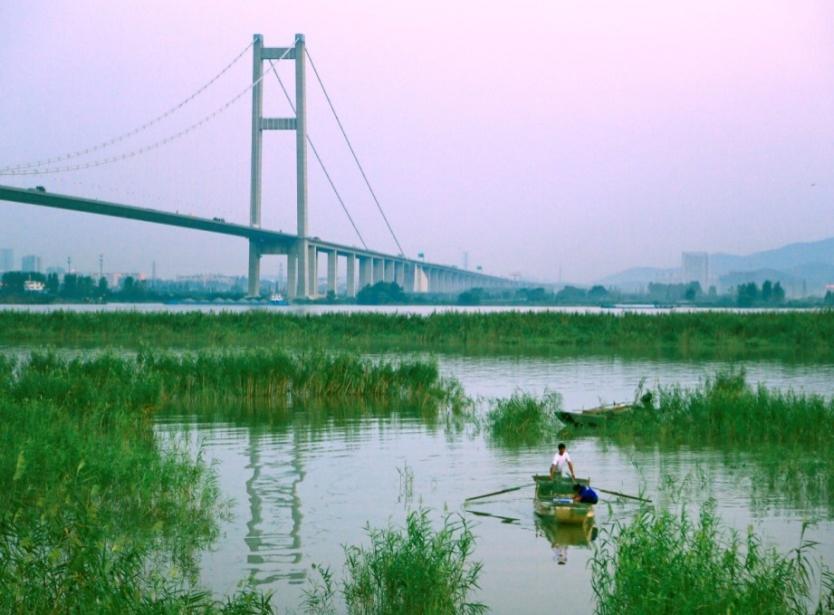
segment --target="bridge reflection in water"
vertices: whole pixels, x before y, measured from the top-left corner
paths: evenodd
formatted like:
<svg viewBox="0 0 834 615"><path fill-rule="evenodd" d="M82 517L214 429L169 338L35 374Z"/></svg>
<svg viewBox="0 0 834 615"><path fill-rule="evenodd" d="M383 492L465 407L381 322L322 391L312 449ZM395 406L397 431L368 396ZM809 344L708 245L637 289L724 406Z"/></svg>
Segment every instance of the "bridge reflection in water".
<svg viewBox="0 0 834 615"><path fill-rule="evenodd" d="M249 509L249 518L246 524L246 535L244 539L247 548L246 565L249 583L254 586L267 585L286 578L290 583L303 583L306 578L307 567L302 564L301 535L302 511L298 488L305 475L297 434L291 431L288 440L281 442L253 427L249 431L249 442L247 450L249 462L245 469L251 473L245 483Z"/></svg>

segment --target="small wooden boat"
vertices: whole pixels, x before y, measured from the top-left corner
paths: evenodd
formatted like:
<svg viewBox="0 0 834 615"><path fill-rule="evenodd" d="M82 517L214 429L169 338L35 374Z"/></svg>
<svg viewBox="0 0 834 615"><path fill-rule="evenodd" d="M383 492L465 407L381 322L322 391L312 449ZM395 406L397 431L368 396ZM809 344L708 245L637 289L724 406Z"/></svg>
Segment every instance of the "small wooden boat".
<svg viewBox="0 0 834 615"><path fill-rule="evenodd" d="M605 405L594 408L578 411L569 412L565 411L559 411L556 413L558 418L566 424L595 427L610 419L631 411L635 408L631 403L613 403L615 404Z"/></svg>
<svg viewBox="0 0 834 615"><path fill-rule="evenodd" d="M534 507L535 513L541 517L555 520L556 522L566 524L581 524L592 523L594 518L594 508L592 504L573 502L573 485L577 483L588 486L590 485L590 478L577 478L575 482L571 479L559 477L552 479L547 475L534 475L535 486Z"/></svg>

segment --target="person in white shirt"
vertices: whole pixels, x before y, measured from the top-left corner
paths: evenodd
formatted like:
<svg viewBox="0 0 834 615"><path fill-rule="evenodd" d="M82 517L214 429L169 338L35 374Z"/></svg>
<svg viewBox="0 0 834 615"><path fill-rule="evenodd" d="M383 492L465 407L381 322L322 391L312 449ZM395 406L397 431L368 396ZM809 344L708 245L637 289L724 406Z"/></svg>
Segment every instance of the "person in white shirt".
<svg viewBox="0 0 834 615"><path fill-rule="evenodd" d="M558 452L554 455L552 463L550 467L550 475L551 481L557 475L564 477L570 476L575 481L576 479L571 458L566 449L566 445L563 443L558 443Z"/></svg>

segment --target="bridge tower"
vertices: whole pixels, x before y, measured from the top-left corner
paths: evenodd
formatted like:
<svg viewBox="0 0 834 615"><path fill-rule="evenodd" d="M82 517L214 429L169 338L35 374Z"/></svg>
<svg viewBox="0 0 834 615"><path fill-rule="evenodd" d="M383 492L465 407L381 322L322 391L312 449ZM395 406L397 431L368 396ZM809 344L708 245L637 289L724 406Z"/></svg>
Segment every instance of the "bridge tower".
<svg viewBox="0 0 834 615"><path fill-rule="evenodd" d="M293 47L263 47L263 36L255 33L253 43L252 132L250 203L250 227L261 227L262 145L263 132L267 130L296 130L297 239L295 247L287 252L288 265L287 269L289 298L306 297L314 290L315 280L310 280L310 257L315 258L315 252L310 254L308 243L306 108L305 41L304 34L296 34ZM295 60L295 118L263 118L263 61ZM248 295L253 296L259 295L260 257L271 249L253 238L249 240Z"/></svg>

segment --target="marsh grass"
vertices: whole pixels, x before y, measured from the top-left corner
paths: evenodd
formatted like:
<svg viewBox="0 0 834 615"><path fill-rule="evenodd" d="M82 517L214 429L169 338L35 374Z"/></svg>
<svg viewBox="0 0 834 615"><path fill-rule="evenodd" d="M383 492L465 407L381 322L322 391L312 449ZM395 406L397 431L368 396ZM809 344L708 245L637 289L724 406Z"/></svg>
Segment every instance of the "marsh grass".
<svg viewBox="0 0 834 615"><path fill-rule="evenodd" d="M371 545L345 547L345 579L343 583L343 594L349 613L386 615L413 614L451 615L486 612L486 606L468 600L469 593L478 588L477 581L482 564L469 562L474 546L474 538L465 521L446 516L441 527L435 531L432 527L427 509L408 512L405 528L367 529Z"/></svg>
<svg viewBox="0 0 834 615"><path fill-rule="evenodd" d="M50 345L66 347L118 347L138 349L147 344L155 348L334 348L364 352L377 350L525 354L622 354L725 358L773 357L814 361L834 359L834 311L777 311L757 313L724 312L651 314L579 314L560 312L435 313L428 316L368 313L303 316L256 310L240 313L49 312L44 314L9 311L0 312L0 345Z"/></svg>
<svg viewBox="0 0 834 615"><path fill-rule="evenodd" d="M715 513L714 503L710 502L701 509L698 519L693 521L684 510L678 516L668 511L643 509L628 523L618 522L600 532L591 564L593 589L596 601L595 613L621 615L651 613L758 613L763 614L806 613L813 598L810 594L812 567L808 553L814 544L803 540L797 549L786 555L765 547L750 528L744 538L722 527ZM829 596L822 595L817 613L822 613Z"/></svg>
<svg viewBox="0 0 834 615"><path fill-rule="evenodd" d="M824 506L834 511L834 410L834 399L811 394L775 390L748 384L742 370L721 371L696 388L661 387L632 412L606 424L600 433L621 445L654 449L673 450L683 447L693 450L722 450L727 464L736 459L751 477L754 495L780 492L796 505Z"/></svg>
<svg viewBox="0 0 834 615"><path fill-rule="evenodd" d="M0 394L0 562L0 612L180 612L187 609L208 612L268 612L269 596L245 592L218 603L207 593L193 588L196 572L196 552L210 544L217 532L216 518L223 513L215 480L205 464L174 448L163 453L157 445L147 418L109 406L74 407L72 412L46 400L10 400L5 389Z"/></svg>
<svg viewBox="0 0 834 615"><path fill-rule="evenodd" d="M141 409L154 409L168 401L187 402L232 402L263 406L285 407L322 400L332 403L343 401L401 402L411 405L445 405L456 411L468 403L459 385L454 381L440 378L436 363L427 361L377 362L352 356L317 353L293 355L273 350L252 350L238 353L218 353L204 352L180 354L141 352L134 358L104 354L91 357L65 358L52 353L33 353L29 359L18 365L0 366L0 379L5 378L6 392L15 400L48 400L66 407L89 407L96 404L120 405Z"/></svg>
<svg viewBox="0 0 834 615"><path fill-rule="evenodd" d="M560 422L555 413L561 409L561 396L557 393L547 393L541 398L517 391L509 398L494 400L485 420L488 433L492 440L504 446L534 445L555 438L564 425Z"/></svg>
<svg viewBox="0 0 834 615"><path fill-rule="evenodd" d="M651 400L639 405L635 411L610 424L610 432L665 442L685 442L693 446L712 443L725 444L790 446L799 445L814 448L822 448L834 444L834 400L817 395L767 389L764 385L754 386L747 383L744 370L723 370L693 390L676 387L661 387L651 395Z"/></svg>

